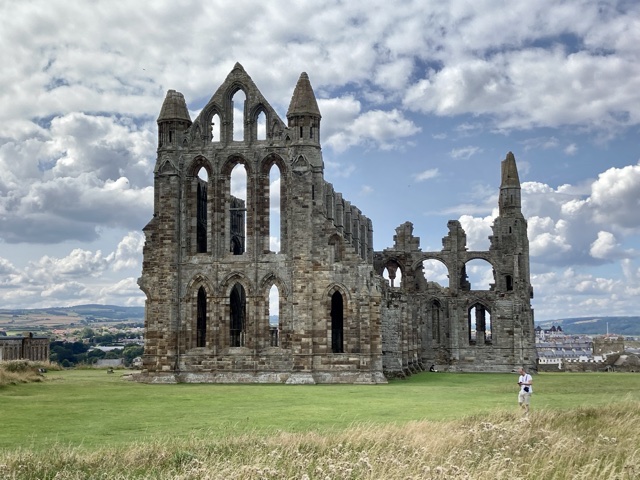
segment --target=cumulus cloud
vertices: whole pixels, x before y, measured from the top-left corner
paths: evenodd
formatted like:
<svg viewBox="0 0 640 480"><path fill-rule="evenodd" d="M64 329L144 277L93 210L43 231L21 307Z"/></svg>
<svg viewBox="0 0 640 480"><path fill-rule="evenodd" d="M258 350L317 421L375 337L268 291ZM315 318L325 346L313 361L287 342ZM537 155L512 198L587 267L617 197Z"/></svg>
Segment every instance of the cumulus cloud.
<svg viewBox="0 0 640 480"><path fill-rule="evenodd" d="M121 300L123 280L112 281L112 273L128 270L140 271L141 263L141 252L145 237L140 232L130 232L122 238L114 252L106 254L99 250L93 251L77 248L72 249L66 256L58 257L47 255L31 261L22 269L15 266L8 260L0 257L0 285L5 308L19 307L23 302L34 308L55 305L71 305L81 303L98 302L98 296L106 303L123 304ZM135 281L127 280L126 295L132 298L125 303L139 305L143 304L143 297Z"/></svg>
<svg viewBox="0 0 640 480"><path fill-rule="evenodd" d="M556 189L544 184L533 182L523 182L523 211L528 220L531 254L537 262L556 264L582 263L586 264L633 255L633 251L622 247L615 236L631 237L640 233L640 215L634 205L640 193L640 167L636 165L619 168L611 168L604 172L586 189L563 185Z"/></svg>
<svg viewBox="0 0 640 480"><path fill-rule="evenodd" d="M482 218L474 217L470 215L463 215L458 219L467 236L467 245L468 249L477 251L484 250L488 250L489 246L489 242L488 238L492 233L491 226L494 220L494 216L493 215Z"/></svg>
<svg viewBox="0 0 640 480"><path fill-rule="evenodd" d="M323 128L324 144L330 146L337 152L343 152L352 146L370 146L385 150L400 148L404 143L405 139L414 135L420 131L419 127L405 117L403 113L397 109L387 111L379 110L361 111L361 103L350 96L325 100L318 100L319 107L323 115L323 125L327 125L327 129Z"/></svg>
<svg viewBox="0 0 640 480"><path fill-rule="evenodd" d="M603 223L610 223L618 227L637 231L640 227L640 210L638 203L640 196L640 165L631 165L621 168L611 168L601 174L592 186L592 191L590 202L594 212L594 220Z"/></svg>
<svg viewBox="0 0 640 480"><path fill-rule="evenodd" d="M385 0L364 3L323 0L311 3L237 2L232 5L218 0L206 6L198 0L185 0L177 10L174 3L161 0L145 5L118 0L81 6L60 0L0 3L0 15L11 19L0 32L0 43L13 46L3 50L3 69L0 75L0 169L0 238L6 245L33 249L28 263L0 261L0 286L5 304L106 299L139 302L140 295L128 271L139 265L142 235L136 234L152 216L152 184L156 145L156 118L167 89L184 92L190 111L197 113L238 60L283 118L300 71L309 74L323 116L321 129L327 177L347 181L361 173L357 158L345 158L349 153L372 157L391 150L400 162L415 145L434 150L434 156L467 159L492 150L478 135L506 134L532 156L536 150L557 149L564 161L589 149L566 132L588 132L595 140L612 138L640 122L640 63L638 57L640 6L633 2L552 1L516 2L498 11L490 1L408 2L401 8ZM608 169L592 182L555 186L548 180L523 183L523 211L529 219L532 261L547 268L622 263L630 279L638 277L630 246L638 232L638 165ZM472 185L468 203L438 210L462 215L471 247L485 242L495 198L481 198ZM580 290L604 292L611 287L604 276L553 272L566 282L591 286ZM416 181L449 175L442 163L423 172L407 158L407 172L417 172ZM41 254L46 244L95 242L64 254ZM520 174L539 175L541 165L519 160ZM246 180L239 180L233 194L246 192ZM537 271L536 282L557 281ZM378 188L372 178L358 179L358 183ZM102 277L116 272L128 277L107 280ZM427 142L418 134L433 128ZM459 142L472 136L474 145Z"/></svg>
<svg viewBox="0 0 640 480"><path fill-rule="evenodd" d="M130 306L140 306L144 305L144 298L140 291L135 277L128 277L114 283L110 283L102 288L98 288L90 293L97 298L98 303L105 304L112 304Z"/></svg>
<svg viewBox="0 0 640 480"><path fill-rule="evenodd" d="M111 264L112 270L116 272L122 270L140 266L140 261L145 241L144 235L140 232L129 232L118 245L115 251L106 258Z"/></svg>
<svg viewBox="0 0 640 480"><path fill-rule="evenodd" d="M637 244L640 227L640 218L626 202L634 202L637 197L638 165L609 169L592 182L587 189L566 184L556 188L537 182L522 183L523 212L527 220L533 284L536 294L544 298L543 305L535 308L538 313L547 316L554 311L564 312L565 316L571 316L571 312L598 311L613 315L617 308L621 315L631 309L630 298L640 292L640 269L637 265L637 250L624 244ZM487 249L480 241L489 234L494 215L480 218L467 215L459 218L467 234L468 249ZM610 272L599 275L578 270L580 265L604 266L618 262L624 274L624 279L615 278Z"/></svg>
<svg viewBox="0 0 640 480"><path fill-rule="evenodd" d="M614 235L610 232L600 231L597 238L591 245L590 254L595 258L605 259L611 256L619 247Z"/></svg>

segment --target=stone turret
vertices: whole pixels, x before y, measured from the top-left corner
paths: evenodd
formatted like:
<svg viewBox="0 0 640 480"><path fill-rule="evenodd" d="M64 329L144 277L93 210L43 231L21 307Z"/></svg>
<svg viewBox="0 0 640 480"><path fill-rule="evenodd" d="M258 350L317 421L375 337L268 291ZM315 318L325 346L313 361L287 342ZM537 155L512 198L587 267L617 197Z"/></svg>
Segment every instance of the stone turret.
<svg viewBox="0 0 640 480"><path fill-rule="evenodd" d="M319 146L320 142L320 125L321 115L317 103L316 98L307 73L303 72L300 76L293 93L287 114L288 125L294 132L294 138L299 142L315 144Z"/></svg>
<svg viewBox="0 0 640 480"><path fill-rule="evenodd" d="M499 207L499 214L501 215L509 211L513 212L520 211L521 207L521 187L518 173L515 158L512 152L508 152L507 156L501 163L501 181Z"/></svg>
<svg viewBox="0 0 640 480"><path fill-rule="evenodd" d="M174 148L180 144L181 138L183 133L192 123L183 94L174 90L168 90L157 121L159 131L158 136L158 144L159 148Z"/></svg>

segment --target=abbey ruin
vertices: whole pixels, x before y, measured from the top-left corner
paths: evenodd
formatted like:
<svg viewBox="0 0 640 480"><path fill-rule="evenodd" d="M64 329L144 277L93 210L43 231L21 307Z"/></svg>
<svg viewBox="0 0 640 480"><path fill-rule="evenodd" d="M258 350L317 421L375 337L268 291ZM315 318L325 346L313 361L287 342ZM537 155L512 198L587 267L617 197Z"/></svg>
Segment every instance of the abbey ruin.
<svg viewBox="0 0 640 480"><path fill-rule="evenodd" d="M158 117L158 145L154 179L154 214L144 231L146 238L140 287L146 295L144 370L136 379L146 382L273 382L303 384L326 383L385 383L389 377L407 375L437 364L439 369L470 372L508 372L521 365L534 370L536 365L527 225L521 211L521 187L513 154L502 161L499 206L488 251L468 251L466 235L458 221L450 220L441 251L423 252L410 222L398 226L392 247L374 252L372 221L325 180L321 143L321 116L309 78L302 72L294 91L284 123L240 64L236 65L195 120L191 120L183 94L169 90ZM488 290L472 290L466 275L466 263L480 258L492 265L494 281ZM424 278L423 261L441 261L448 273L448 286ZM234 139L234 94L244 92L243 137ZM239 164L246 170L246 196L232 195L232 172ZM279 252L270 246L270 208L279 207ZM277 288L279 313L270 319L269 296ZM270 173L279 172L279 196L271 192Z"/></svg>

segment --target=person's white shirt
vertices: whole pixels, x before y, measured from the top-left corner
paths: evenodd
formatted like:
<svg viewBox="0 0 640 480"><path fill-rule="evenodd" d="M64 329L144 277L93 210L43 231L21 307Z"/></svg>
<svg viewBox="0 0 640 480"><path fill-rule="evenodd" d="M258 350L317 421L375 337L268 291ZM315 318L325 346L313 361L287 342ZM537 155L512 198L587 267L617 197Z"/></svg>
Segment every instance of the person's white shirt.
<svg viewBox="0 0 640 480"><path fill-rule="evenodd" d="M531 382L532 384L532 378L530 374L526 373L524 375L520 375L518 383L520 384L521 390L523 392L527 392L524 390L526 386L527 387L529 388L528 393L533 393L532 387Z"/></svg>

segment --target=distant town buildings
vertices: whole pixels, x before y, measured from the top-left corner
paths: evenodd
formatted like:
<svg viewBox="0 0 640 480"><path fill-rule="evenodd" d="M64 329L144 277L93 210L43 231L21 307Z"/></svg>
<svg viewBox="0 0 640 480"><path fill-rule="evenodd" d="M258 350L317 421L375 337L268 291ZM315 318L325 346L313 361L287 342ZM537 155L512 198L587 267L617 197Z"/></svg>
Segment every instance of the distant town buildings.
<svg viewBox="0 0 640 480"><path fill-rule="evenodd" d="M34 361L49 361L50 351L50 339L45 336L35 336L30 332L20 336L0 336L0 361L18 360L22 359Z"/></svg>
<svg viewBox="0 0 640 480"><path fill-rule="evenodd" d="M585 335L566 335L560 326L544 330L539 325L536 329L536 345L539 371L578 371L601 370L639 371L640 359L640 350L631 348L626 349L624 337L617 335L589 336Z"/></svg>

